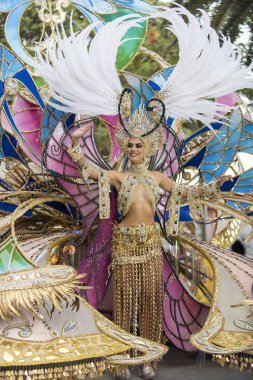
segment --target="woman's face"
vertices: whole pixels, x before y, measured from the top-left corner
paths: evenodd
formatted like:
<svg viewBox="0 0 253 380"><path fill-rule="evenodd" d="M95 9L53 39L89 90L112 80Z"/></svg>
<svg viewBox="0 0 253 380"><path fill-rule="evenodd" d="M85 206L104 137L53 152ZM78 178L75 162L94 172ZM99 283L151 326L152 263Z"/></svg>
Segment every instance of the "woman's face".
<svg viewBox="0 0 253 380"><path fill-rule="evenodd" d="M126 148L126 153L128 158L132 164L140 164L144 162L144 153L145 149L144 148L144 143L141 139L132 137L132 138L129 139Z"/></svg>

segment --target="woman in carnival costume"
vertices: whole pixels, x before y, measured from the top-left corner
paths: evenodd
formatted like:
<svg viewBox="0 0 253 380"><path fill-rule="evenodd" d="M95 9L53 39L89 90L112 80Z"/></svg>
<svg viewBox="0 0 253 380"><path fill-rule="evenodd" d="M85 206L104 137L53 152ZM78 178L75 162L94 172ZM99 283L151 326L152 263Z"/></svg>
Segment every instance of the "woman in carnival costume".
<svg viewBox="0 0 253 380"><path fill-rule="evenodd" d="M58 253L71 255L75 249L68 244L62 247L62 243L80 237L79 211L70 196L62 190L42 164L42 151L38 145L40 129L36 127L36 123L40 124L43 102L37 88L23 63L6 47L0 46L1 95L0 188L0 325L0 380L25 380L72 379L78 376L84 378L101 376L105 371L116 372L130 365L139 365L147 362L159 360L169 350L164 345L139 338L123 330L108 320L86 302L75 290L83 288L81 279L84 275L78 275L75 269L66 265L48 266L48 259L42 259L51 251L51 264L55 261ZM28 89L25 95L19 87L20 82ZM5 10L13 4L3 4Z"/></svg>
<svg viewBox="0 0 253 380"><path fill-rule="evenodd" d="M227 251L179 233L180 207L185 203L189 205L194 219L201 220L202 204L214 207L252 224L247 215L227 204L223 200L253 203L250 197L223 193L219 188L225 184L229 189L230 176L222 176L215 181L187 187L167 177L179 173L178 144L175 134L166 127L167 117L186 120L194 119L206 124L212 132L212 123L223 115L220 125L228 126L227 114L232 108L214 99L242 88L252 87L253 83L250 73L252 66L244 69L239 58L235 56L230 41L223 38L222 44L210 24L207 14L203 12L203 25L181 6L173 9L159 8L153 16L168 19L168 28L177 36L179 43L179 61L167 79L164 75L160 88L154 93L149 87L144 96L139 96L136 82L126 75L131 86L123 90L115 65L118 48L124 40L124 36L131 27L140 28L142 20L137 16L125 16L103 26L91 40L89 35L95 26L90 26L77 36L72 31L70 37L58 37L58 48L48 48L46 61L38 51L38 62L31 61L38 74L45 79L56 102L49 102L51 106L66 113L86 115L85 121L78 122L70 132L72 143L63 141L61 149L68 153L77 164L84 181L88 184L85 188L88 196L95 180L99 186L99 218L112 221L109 207L113 205L113 193L110 197L111 184L116 190L119 219L113 228L112 243L112 257L114 320L124 329L152 340L159 341L161 336L163 307L163 263L169 274L167 279L171 286L178 286L178 277L163 259L159 225L153 221L155 211L168 242L197 252L204 257L207 269L201 272L202 279L198 286L203 285L210 269L214 272L215 285L212 291L211 309L203 328L199 329L208 313L206 308L197 306L197 296L184 285L183 299L188 301L184 304L178 303L180 314L175 310L164 318L168 326L171 322L170 317L174 317L181 341L189 341L189 335L193 334L191 340L196 347L210 353L222 355L252 350L253 346L250 325L249 279L252 275L252 262L245 260L237 270L245 278L240 283L233 273L238 260ZM85 141L92 121L88 118L103 115L105 120L112 120L118 113L119 121L114 136L123 154L116 171L103 161L93 166L91 156L88 161L82 152L90 146L82 146L78 140ZM149 380L156 375L149 361L141 370L141 376ZM126 367L117 377L129 378L130 372ZM235 291L229 300L225 291L232 286ZM214 133L211 140L220 142L219 133ZM169 212L169 221L165 223L166 205ZM220 281L224 281L226 287L216 286ZM168 327L168 334L173 338L172 329ZM210 284L204 284L208 294ZM78 129L78 124L87 124ZM68 179L70 174L63 172ZM187 17L186 23L182 15ZM224 137L224 129L220 135Z"/></svg>
<svg viewBox="0 0 253 380"><path fill-rule="evenodd" d="M116 188L119 219L113 228L111 249L112 261L111 267L113 283L113 307L114 321L126 330L155 341L159 341L161 337L163 308L163 267L162 244L159 225L153 221L163 191L169 195L168 208L170 214L165 233L170 242L178 240L179 209L181 204L189 204L193 213L200 217L202 204L219 204L223 197L220 188L225 182L233 181L232 176L222 176L211 183L188 187L177 183L166 175L166 159L158 164L158 153L172 138L177 152L176 139L172 132L166 133L166 117L188 120L194 119L202 122L212 129L211 123L217 118L229 111L230 107L219 102L216 98L242 88L252 87L253 81L249 74L252 67L242 67L239 57L235 56L230 41L224 38L222 42L211 27L207 14L203 12L203 25L181 6L174 9L160 8L153 17L161 17L169 21L168 28L177 36L179 43L179 62L158 91L148 99L140 98L138 105L133 106L136 90L134 86L123 90L115 65L116 55L125 33L132 27L141 27L141 19L135 16L125 16L101 28L91 41L89 36L93 26L89 26L79 35L72 34L58 41L58 49L48 49L46 61L38 54L39 62L35 66L38 74L46 80L57 103L50 103L62 111L91 116L119 114L119 124L116 129L115 138L123 154L118 170L102 170L93 166L86 160L79 139L88 132L89 126L82 127L73 133L68 153L77 164L85 181L99 181L99 197L100 219L110 218L110 187ZM219 265L216 257L217 249L197 241L189 240L182 235L181 240L185 244L210 254L206 259L212 266ZM141 368L141 376L148 379L154 378L155 372L149 363ZM223 351L209 341L205 348L208 352L218 353ZM252 346L252 337L245 346L231 348L231 352L243 351ZM209 315L209 327L214 322L211 315L218 312L218 308L212 304L212 311ZM200 339L199 335L191 340L201 349ZM127 368L119 377L126 378L131 376ZM226 318L227 310L221 315L214 320ZM222 123L226 124L228 120L224 117ZM188 23L181 17L186 15ZM226 346L224 353L230 352ZM230 208L225 206L227 213Z"/></svg>

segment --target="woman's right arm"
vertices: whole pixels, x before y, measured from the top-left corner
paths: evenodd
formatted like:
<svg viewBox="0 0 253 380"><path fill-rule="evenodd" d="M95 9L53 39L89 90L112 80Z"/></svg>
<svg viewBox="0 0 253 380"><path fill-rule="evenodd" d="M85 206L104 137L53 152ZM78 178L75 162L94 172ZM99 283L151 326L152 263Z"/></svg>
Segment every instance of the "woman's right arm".
<svg viewBox="0 0 253 380"><path fill-rule="evenodd" d="M92 123L78 129L72 136L72 146L68 150L68 152L74 161L77 162L79 168L82 175L85 180L90 179L95 180L93 181L98 181L99 177L101 171L93 166L88 164L84 154L82 152L80 147L80 154L75 152L75 148L80 146L79 141L79 140L88 130L91 127ZM110 182L118 191L123 178L123 173L113 170L108 171ZM74 150L74 154L72 153Z"/></svg>
<svg viewBox="0 0 253 380"><path fill-rule="evenodd" d="M79 128L79 129L75 131L71 137L72 139L72 143L68 150L68 153L72 159L76 162L78 166L83 178L87 181L87 179L91 179L97 181L99 177L99 170L91 165L88 164L84 154L83 154L81 146L79 142L79 139L91 128L92 124L93 123L89 123L89 124Z"/></svg>

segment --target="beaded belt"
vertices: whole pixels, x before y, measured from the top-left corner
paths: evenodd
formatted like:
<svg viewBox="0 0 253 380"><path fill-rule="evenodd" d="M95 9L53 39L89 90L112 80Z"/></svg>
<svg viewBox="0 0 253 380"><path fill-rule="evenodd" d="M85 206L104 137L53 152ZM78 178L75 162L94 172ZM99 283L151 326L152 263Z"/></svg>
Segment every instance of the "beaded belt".
<svg viewBox="0 0 253 380"><path fill-rule="evenodd" d="M160 247L158 246L156 250L149 251L148 253L144 253L143 255L139 256L123 257L125 256L119 257L113 257L113 266L116 265L136 264L142 264L147 261L154 257L161 256L161 250L159 249Z"/></svg>
<svg viewBox="0 0 253 380"><path fill-rule="evenodd" d="M146 225L142 223L136 226L126 227L125 226L115 225L113 229L113 238L116 239L122 239L128 242L144 242L150 237L154 236L154 233L157 237L159 233L159 237L160 235L160 229L159 224L155 223L151 225Z"/></svg>
<svg viewBox="0 0 253 380"><path fill-rule="evenodd" d="M139 264L144 263L153 258L161 255L161 244L160 229L158 224L154 223L155 224L149 225L141 224L137 226L128 227L120 226L114 226L113 235L113 239L112 243L113 247L112 251L113 261L113 265Z"/></svg>

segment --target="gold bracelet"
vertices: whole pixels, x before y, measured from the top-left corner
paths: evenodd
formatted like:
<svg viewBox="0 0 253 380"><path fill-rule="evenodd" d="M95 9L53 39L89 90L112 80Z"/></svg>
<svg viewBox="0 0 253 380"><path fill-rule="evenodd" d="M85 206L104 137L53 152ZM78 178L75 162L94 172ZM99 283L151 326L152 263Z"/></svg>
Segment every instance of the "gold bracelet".
<svg viewBox="0 0 253 380"><path fill-rule="evenodd" d="M199 221L203 219L204 212L203 207L202 203L201 205L201 196L199 194L199 186L201 185L195 185L197 186L193 186L188 189L188 202L190 209L190 214L194 222L195 221ZM202 194L203 192L203 187L201 184L202 188ZM203 196L202 196L203 199L205 197Z"/></svg>
<svg viewBox="0 0 253 380"><path fill-rule="evenodd" d="M166 231L169 236L174 236L178 234L179 225L180 209L182 196L183 194L184 186L173 182L171 194L169 198L169 203L168 207L169 213L169 220L167 223L166 227Z"/></svg>
<svg viewBox="0 0 253 380"><path fill-rule="evenodd" d="M106 171L102 170L99 174L98 180L99 188L99 207L100 219L108 219L110 216L110 184L109 175L108 171Z"/></svg>
<svg viewBox="0 0 253 380"><path fill-rule="evenodd" d="M217 185L216 180L215 182L211 182L207 184L203 183L200 185L190 187L188 191L188 202L190 209L190 213L192 217L193 220L198 222L204 220L204 206L201 200L213 200L220 199L220 191L217 187ZM201 185L201 196L199 193L199 188Z"/></svg>
<svg viewBox="0 0 253 380"><path fill-rule="evenodd" d="M81 173L83 178L86 183L90 182L88 181L90 176L90 174L92 167L86 163L87 164L84 164L81 170Z"/></svg>
<svg viewBox="0 0 253 380"><path fill-rule="evenodd" d="M70 156L74 162L76 162L80 160L80 159L83 155L82 149L80 143L78 143L78 144L68 149L68 151L67 151Z"/></svg>
<svg viewBox="0 0 253 380"><path fill-rule="evenodd" d="M215 199L220 198L220 191L218 187L217 186L217 181L214 181L207 184L203 183L202 186L202 197L206 198L207 199Z"/></svg>

